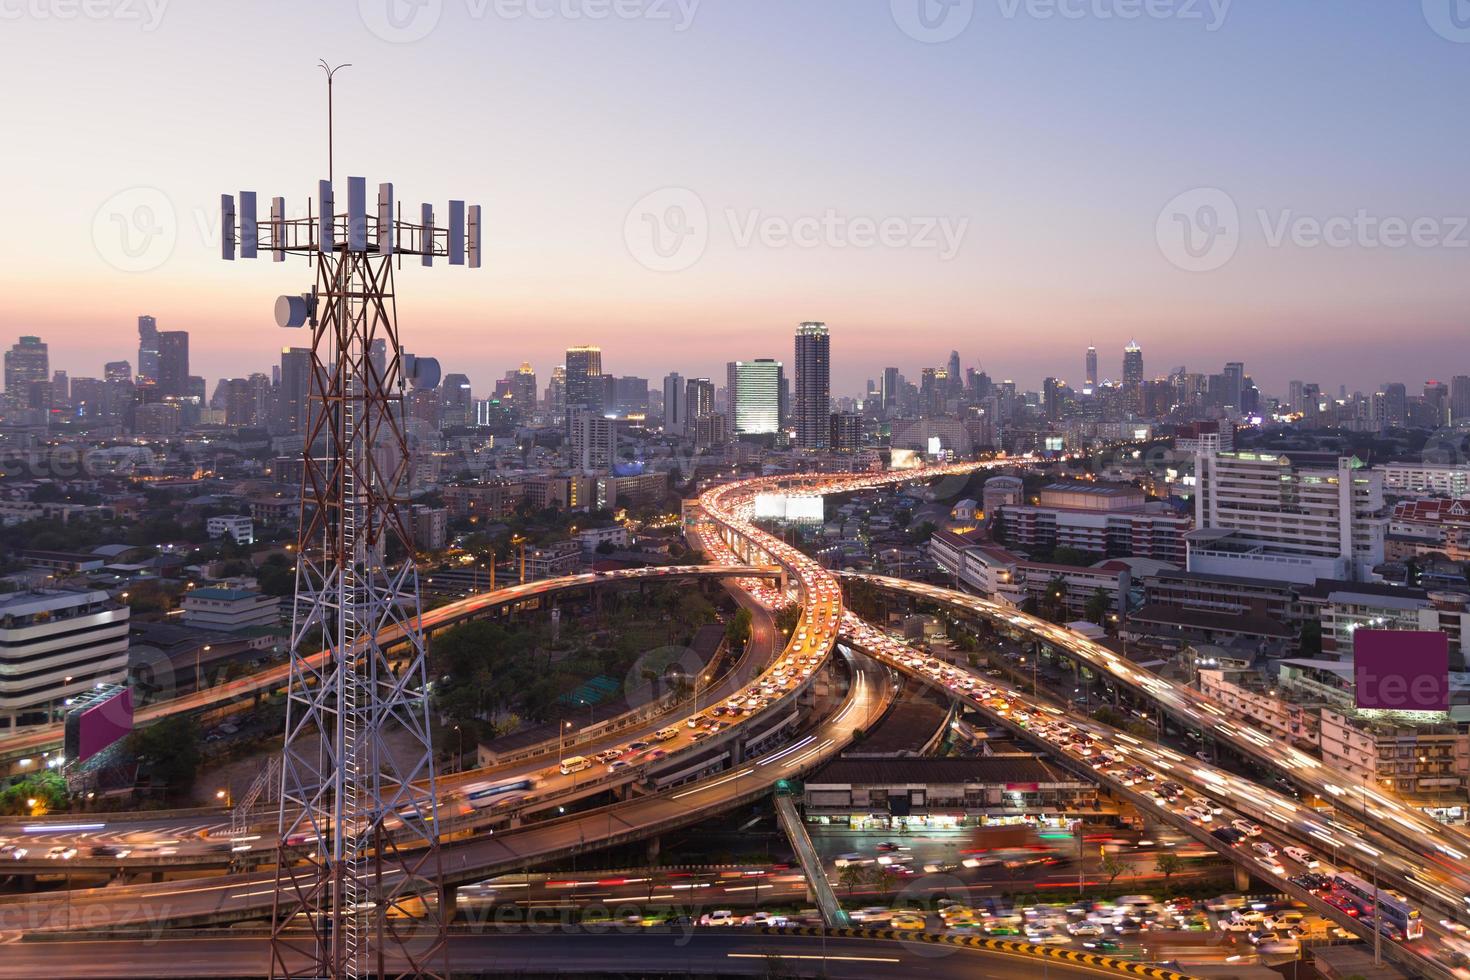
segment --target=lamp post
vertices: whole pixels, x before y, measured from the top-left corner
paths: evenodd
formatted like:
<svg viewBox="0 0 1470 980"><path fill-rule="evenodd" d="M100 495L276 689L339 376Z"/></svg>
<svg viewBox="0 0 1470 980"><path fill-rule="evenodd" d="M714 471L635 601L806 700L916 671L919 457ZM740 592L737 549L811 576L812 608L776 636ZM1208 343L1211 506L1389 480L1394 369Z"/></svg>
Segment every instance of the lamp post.
<svg viewBox="0 0 1470 980"><path fill-rule="evenodd" d="M211 651L212 647L210 644L204 644L202 648L196 649L196 692L202 690L202 654Z"/></svg>
<svg viewBox="0 0 1470 980"><path fill-rule="evenodd" d="M463 765L462 758L463 748L462 744L463 740L463 733L460 725L457 724L452 727L457 737L457 750L455 760L455 772L462 771Z"/></svg>

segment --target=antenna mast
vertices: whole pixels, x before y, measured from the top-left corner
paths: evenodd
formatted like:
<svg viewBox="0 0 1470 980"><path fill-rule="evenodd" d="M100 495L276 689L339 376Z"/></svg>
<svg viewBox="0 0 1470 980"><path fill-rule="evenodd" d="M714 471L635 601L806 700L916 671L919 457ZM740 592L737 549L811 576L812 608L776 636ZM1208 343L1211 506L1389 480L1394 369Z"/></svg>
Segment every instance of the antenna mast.
<svg viewBox="0 0 1470 980"><path fill-rule="evenodd" d="M451 265L481 266L480 207L449 201L447 227L436 227L433 206L424 203L417 222L396 218L392 183L379 184L376 211L370 215L364 177L347 177L346 212L337 210L333 179L319 181L314 217L287 218L284 197L271 198L269 219L258 219L256 192L222 195L222 259L254 259L262 249L281 262L289 254L316 257L313 290L279 298L275 307L279 326L311 329L311 369L302 421L303 465L286 728L283 747L270 973L271 978L448 977L444 916L450 914L440 864L436 783L418 577L409 516L409 440L404 428L408 389L433 389L440 379L437 360L404 354L397 330L393 256L417 255L425 267L441 256ZM322 62L329 88L329 174L333 166L331 88L333 69Z"/></svg>

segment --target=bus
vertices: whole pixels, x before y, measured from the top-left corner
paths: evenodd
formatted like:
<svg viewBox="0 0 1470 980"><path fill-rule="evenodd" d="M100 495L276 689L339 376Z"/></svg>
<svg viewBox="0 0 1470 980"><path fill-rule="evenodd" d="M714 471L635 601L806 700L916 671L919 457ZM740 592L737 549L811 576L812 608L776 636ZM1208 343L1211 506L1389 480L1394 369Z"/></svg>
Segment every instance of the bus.
<svg viewBox="0 0 1470 980"><path fill-rule="evenodd" d="M497 783L474 783L464 786L463 791L467 803L474 809L482 809L511 802L520 794L524 794L534 788L535 780L530 777Z"/></svg>
<svg viewBox="0 0 1470 980"><path fill-rule="evenodd" d="M1424 930L1419 910L1411 907L1404 896L1389 889L1379 888L1377 892L1377 902L1382 921L1390 923L1402 933L1407 941L1422 938ZM1365 910L1373 909L1375 889L1372 884L1355 875L1345 872L1337 872L1332 879L1335 887L1349 895Z"/></svg>

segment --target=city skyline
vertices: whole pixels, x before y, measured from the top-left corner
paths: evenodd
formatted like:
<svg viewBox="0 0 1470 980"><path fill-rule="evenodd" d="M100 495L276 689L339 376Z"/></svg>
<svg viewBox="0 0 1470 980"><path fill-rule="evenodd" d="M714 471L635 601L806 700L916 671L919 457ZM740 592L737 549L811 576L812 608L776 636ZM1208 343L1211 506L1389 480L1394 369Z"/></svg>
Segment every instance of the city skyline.
<svg viewBox="0 0 1470 980"><path fill-rule="evenodd" d="M458 350L470 378L497 376L503 363L546 365L577 342L625 350L618 370L657 378L670 368L661 352L683 348L680 371L715 376L737 346L782 356L790 323L820 317L844 337L832 387L850 392L887 365L894 335L940 362L948 349L1033 389L1048 374L1080 379L1030 342L1043 333L1050 347L1111 349L1132 337L1172 365L1244 360L1269 391L1306 372L1365 390L1389 377L1416 383L1436 374L1435 348L1453 345L1465 323L1455 182L1467 139L1455 119L1470 60L1414 6L1361 2L1334 19L1282 5L1230 5L1222 21L1040 17L980 4L961 33L939 44L913 38L887 9L853 13L823 2L785 11L782 30L733 5L698 4L691 20L508 17L447 3L425 37L402 44L371 19L269 4L272 17L226 26L185 5L168 5L152 29L125 19L17 19L14 68L47 73L48 89L16 104L18 138L0 169L8 185L59 188L11 199L13 226L26 228L29 246L11 265L2 325L12 334L46 336L57 364L73 365L144 310L195 336L197 373L219 378L279 347L268 304L216 263L218 191L258 182L300 206L325 170L322 85L309 56L273 44L279 37L333 37L354 65L337 82L338 173L416 180L399 187L405 201L434 200L470 183L486 202L487 276L406 289L402 312L423 349ZM1221 268L1189 272L1159 244L1176 195L1186 213L1218 200L1186 197L1196 189L1221 190L1238 214L1238 245ZM573 81L574 99L526 85L471 124L451 100L381 86L385 76L431 77L446 63L467 91L551 73ZM639 230L687 204L707 218L707 246L662 266ZM196 166L199 149L255 138L288 142L298 151L248 165ZM214 66L219 50L265 50L250 87L229 85ZM1389 245L1385 222L1437 222L1438 246ZM906 246L857 245L855 222L892 220ZM1311 228L1365 213L1347 248L1312 240ZM406 138L378 147L374 114L414 119ZM830 37L861 58L811 57L810 38ZM281 292L299 288L305 268L290 262L269 276ZM88 106L76 126L47 127L61 104ZM771 78L738 97L752 63L769 65ZM890 68L879 83L856 68L865 61ZM98 167L96 145L128 146ZM596 172L571 162L598 145ZM683 112L690 99L721 108L709 114ZM438 146L423 137L451 130L457 138ZM161 118L189 118L189 127L159 127ZM95 80L106 77L109 100L97 101ZM45 72L60 58L81 70ZM959 246L945 259L945 227ZM738 57L723 40L744 38Z"/></svg>

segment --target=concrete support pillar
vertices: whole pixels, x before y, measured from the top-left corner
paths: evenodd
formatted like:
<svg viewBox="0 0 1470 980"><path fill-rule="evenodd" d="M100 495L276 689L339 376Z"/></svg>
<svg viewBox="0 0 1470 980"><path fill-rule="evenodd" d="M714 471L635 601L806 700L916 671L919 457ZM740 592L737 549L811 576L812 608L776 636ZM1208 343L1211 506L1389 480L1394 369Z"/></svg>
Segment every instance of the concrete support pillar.
<svg viewBox="0 0 1470 980"><path fill-rule="evenodd" d="M658 836L654 836L647 841L647 860L650 867L658 866L661 850L661 838Z"/></svg>
<svg viewBox="0 0 1470 980"><path fill-rule="evenodd" d="M440 913L442 921L446 924L452 923L457 914L457 899L458 889L453 886L445 886Z"/></svg>
<svg viewBox="0 0 1470 980"><path fill-rule="evenodd" d="M1242 893L1248 893L1250 885L1250 874L1246 869L1238 865L1233 865L1235 891Z"/></svg>

